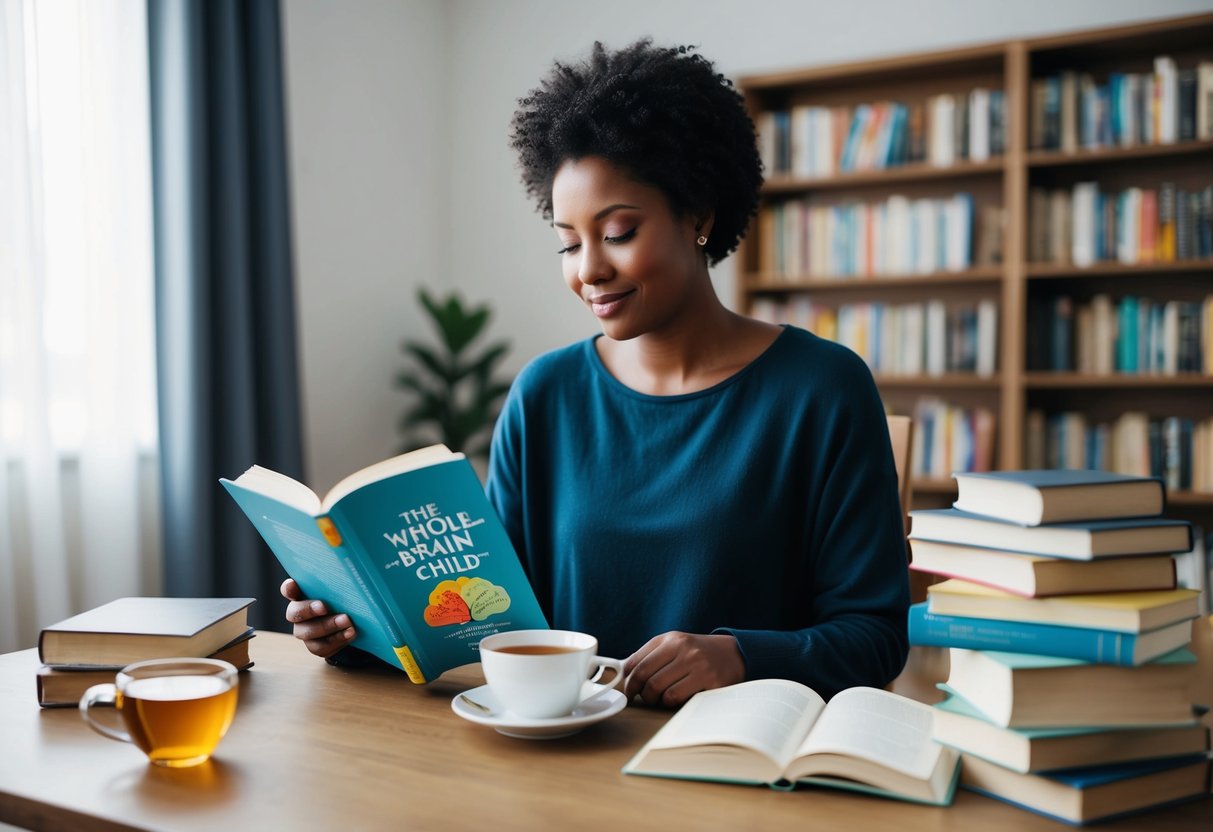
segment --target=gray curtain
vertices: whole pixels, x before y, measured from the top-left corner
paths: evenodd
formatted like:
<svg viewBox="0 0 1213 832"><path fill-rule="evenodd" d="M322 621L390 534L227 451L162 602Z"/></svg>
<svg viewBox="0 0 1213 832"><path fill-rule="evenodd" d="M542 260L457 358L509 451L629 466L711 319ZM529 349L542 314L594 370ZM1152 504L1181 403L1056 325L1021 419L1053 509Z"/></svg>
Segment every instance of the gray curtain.
<svg viewBox="0 0 1213 832"><path fill-rule="evenodd" d="M299 479L302 475L302 439L297 361L280 15L277 0L148 0L154 191L157 337L165 592L174 596L254 596L249 621L260 628L285 629L277 587L285 576L249 521L217 483L219 476L235 477L254 462Z"/></svg>

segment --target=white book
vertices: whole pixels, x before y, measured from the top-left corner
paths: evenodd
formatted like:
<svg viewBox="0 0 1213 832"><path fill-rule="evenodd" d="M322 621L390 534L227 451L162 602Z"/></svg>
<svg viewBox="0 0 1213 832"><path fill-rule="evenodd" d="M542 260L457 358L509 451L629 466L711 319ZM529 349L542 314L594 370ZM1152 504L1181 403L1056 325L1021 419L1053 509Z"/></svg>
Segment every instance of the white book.
<svg viewBox="0 0 1213 832"><path fill-rule="evenodd" d="M990 152L990 93L988 89L978 87L971 91L969 98L969 140L968 155L970 160L977 162L989 160Z"/></svg>
<svg viewBox="0 0 1213 832"><path fill-rule="evenodd" d="M934 96L929 100L930 112L928 135L928 150L930 163L935 166L946 167L953 165L955 161L955 131L954 127L955 111L955 101L949 93Z"/></svg>
<svg viewBox="0 0 1213 832"><path fill-rule="evenodd" d="M1178 326L1180 303L1176 301L1169 301L1164 304L1163 315L1163 329L1162 333L1163 361L1162 372L1166 375L1178 375L1178 357L1179 347Z"/></svg>
<svg viewBox="0 0 1213 832"><path fill-rule="evenodd" d="M977 345L977 362L976 373L982 377L989 377L993 375L996 369L998 305L996 301L987 298L979 301L977 308L978 312L977 327L978 334Z"/></svg>
<svg viewBox="0 0 1213 832"><path fill-rule="evenodd" d="M1197 94L1196 127L1198 140L1204 140L1213 139L1213 61L1202 61L1197 66Z"/></svg>
<svg viewBox="0 0 1213 832"><path fill-rule="evenodd" d="M1078 182L1073 187L1071 202L1071 260L1075 266L1086 267L1091 266L1096 259L1095 244L1095 214L1098 197L1098 185L1094 182Z"/></svg>
<svg viewBox="0 0 1213 832"><path fill-rule="evenodd" d="M1156 139L1157 143L1168 144L1176 142L1178 134L1178 75L1175 61L1168 56L1157 56L1154 61L1154 69L1155 81L1159 86L1157 93L1159 105L1157 110Z"/></svg>
<svg viewBox="0 0 1213 832"><path fill-rule="evenodd" d="M942 300L929 300L926 304L926 371L928 375L936 376L943 375L946 370L946 356L947 316L945 304Z"/></svg>
<svg viewBox="0 0 1213 832"><path fill-rule="evenodd" d="M913 264L911 252L910 221L910 202L904 195L891 195L886 202L887 242L885 256L886 272L890 274L907 274L913 272Z"/></svg>
<svg viewBox="0 0 1213 832"><path fill-rule="evenodd" d="M919 375L923 373L925 348L924 337L924 306L920 303L903 306L903 367L906 375Z"/></svg>
<svg viewBox="0 0 1213 832"><path fill-rule="evenodd" d="M918 273L930 273L936 271L939 265L936 260L938 231L937 204L933 199L921 198L913 201L914 229L913 238L916 242L916 258L913 270Z"/></svg>

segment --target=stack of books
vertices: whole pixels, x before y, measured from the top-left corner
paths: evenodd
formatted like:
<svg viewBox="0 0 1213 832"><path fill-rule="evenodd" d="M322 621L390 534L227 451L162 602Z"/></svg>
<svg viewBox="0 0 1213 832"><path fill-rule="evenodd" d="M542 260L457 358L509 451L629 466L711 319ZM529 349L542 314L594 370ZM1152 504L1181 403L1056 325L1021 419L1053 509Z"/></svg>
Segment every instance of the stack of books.
<svg viewBox="0 0 1213 832"><path fill-rule="evenodd" d="M93 685L114 682L117 672L124 666L142 660L171 657L207 657L226 660L241 671L252 666L248 648L255 631L247 624L247 610L254 598L170 598L132 597L119 599L84 612L41 630L37 649L42 663L36 675L38 701L42 707L75 707L86 690Z"/></svg>
<svg viewBox="0 0 1213 832"><path fill-rule="evenodd" d="M949 648L950 669L943 701L935 706L934 739L962 752L961 786L1063 821L1081 824L1201 796L1209 789L1209 732L1196 719L1190 686L1197 657L1188 649L1199 608L1199 591L1176 587L1174 554L1192 549L1191 528L1186 522L1164 518L1165 488L1161 480L1093 471L1045 470L956 475L959 495L952 509L911 512L912 568L947 578L929 587L928 600L910 608L909 631L911 644Z"/></svg>

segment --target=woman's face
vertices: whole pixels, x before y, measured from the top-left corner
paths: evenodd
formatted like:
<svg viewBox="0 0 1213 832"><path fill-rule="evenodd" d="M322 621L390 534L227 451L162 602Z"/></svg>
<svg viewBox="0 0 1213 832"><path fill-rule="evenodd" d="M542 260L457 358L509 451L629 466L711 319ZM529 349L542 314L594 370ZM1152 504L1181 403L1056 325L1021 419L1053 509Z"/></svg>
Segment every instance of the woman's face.
<svg viewBox="0 0 1213 832"><path fill-rule="evenodd" d="M552 189L553 225L559 239L565 281L598 318L605 334L618 341L661 331L674 323L680 313L691 309L695 293L711 289L701 248L695 242L698 235L710 233L709 224L697 231L695 219L676 217L662 191L629 178L622 170L599 156L566 161L556 173Z"/></svg>

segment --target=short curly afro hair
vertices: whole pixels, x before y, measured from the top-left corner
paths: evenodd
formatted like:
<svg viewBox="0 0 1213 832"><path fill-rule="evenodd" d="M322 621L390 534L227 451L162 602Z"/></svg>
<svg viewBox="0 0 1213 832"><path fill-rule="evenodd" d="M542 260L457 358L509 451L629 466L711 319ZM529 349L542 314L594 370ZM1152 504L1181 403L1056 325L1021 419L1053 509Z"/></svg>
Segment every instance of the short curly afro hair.
<svg viewBox="0 0 1213 832"><path fill-rule="evenodd" d="M553 218L552 189L555 174L563 162L593 156L605 158L638 180L663 190L677 216L699 216L714 211L714 224L703 253L713 266L737 248L756 209L763 176L754 127L741 96L727 78L716 72L713 64L689 47L657 47L644 38L621 50L610 51L597 41L588 60L575 64L556 63L541 85L520 101L511 123L510 145L517 151L523 182L545 220Z"/></svg>

